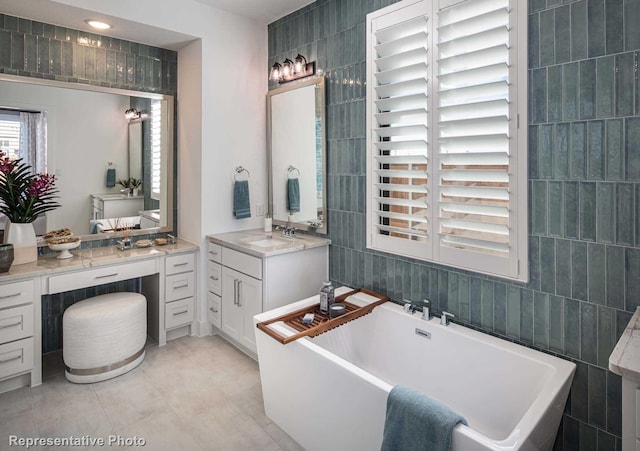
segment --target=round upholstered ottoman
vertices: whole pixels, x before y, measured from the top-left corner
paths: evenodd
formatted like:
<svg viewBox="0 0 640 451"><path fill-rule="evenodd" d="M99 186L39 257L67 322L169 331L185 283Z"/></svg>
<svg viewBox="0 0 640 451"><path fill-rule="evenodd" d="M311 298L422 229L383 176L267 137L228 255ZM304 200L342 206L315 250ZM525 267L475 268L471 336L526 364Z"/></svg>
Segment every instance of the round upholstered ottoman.
<svg viewBox="0 0 640 451"><path fill-rule="evenodd" d="M124 292L107 294L94 297L75 303L63 313L63 356L66 378L72 383L91 383L106 380L128 372L140 364L144 360L147 329L146 313L147 309L146 299L142 294Z"/></svg>

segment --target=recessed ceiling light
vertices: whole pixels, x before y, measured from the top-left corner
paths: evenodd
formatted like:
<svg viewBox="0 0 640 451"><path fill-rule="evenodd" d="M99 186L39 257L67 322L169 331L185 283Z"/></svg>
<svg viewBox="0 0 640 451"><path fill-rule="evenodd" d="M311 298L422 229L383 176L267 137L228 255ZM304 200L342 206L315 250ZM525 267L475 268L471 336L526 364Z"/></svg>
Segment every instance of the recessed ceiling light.
<svg viewBox="0 0 640 451"><path fill-rule="evenodd" d="M89 19L84 21L92 27L101 30L111 29L111 25L107 23L95 20L91 20Z"/></svg>

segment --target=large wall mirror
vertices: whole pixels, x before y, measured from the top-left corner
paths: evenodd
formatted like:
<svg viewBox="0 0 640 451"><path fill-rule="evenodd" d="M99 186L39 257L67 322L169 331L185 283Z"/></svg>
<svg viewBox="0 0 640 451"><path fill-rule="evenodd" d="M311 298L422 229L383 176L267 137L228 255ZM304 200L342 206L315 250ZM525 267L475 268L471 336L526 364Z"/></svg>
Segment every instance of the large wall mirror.
<svg viewBox="0 0 640 451"><path fill-rule="evenodd" d="M38 218L35 224L36 233L67 227L85 240L102 239L122 235L109 226L118 224L134 227L132 234L164 232L172 231L174 226L174 185L173 181L174 139L174 100L172 96L5 75L0 75L0 111L24 111L39 112L46 116L46 142L45 157L36 169L56 175L61 207L46 214L46 218ZM140 190L128 193L117 181L131 178L141 180ZM125 111L133 107L140 111L142 116L133 120L125 118ZM24 153L24 144L20 143L21 149L15 151ZM4 218L0 217L0 230L4 224Z"/></svg>
<svg viewBox="0 0 640 451"><path fill-rule="evenodd" d="M297 228L326 234L326 166L325 84L324 77L318 76L289 84L269 92L267 96L268 118L269 184L269 210L275 224L293 226Z"/></svg>

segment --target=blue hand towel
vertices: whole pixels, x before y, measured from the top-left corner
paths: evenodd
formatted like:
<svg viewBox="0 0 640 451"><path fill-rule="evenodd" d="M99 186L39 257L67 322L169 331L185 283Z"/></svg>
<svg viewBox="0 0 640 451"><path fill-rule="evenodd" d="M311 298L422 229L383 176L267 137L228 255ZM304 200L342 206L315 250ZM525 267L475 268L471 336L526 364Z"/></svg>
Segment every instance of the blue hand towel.
<svg viewBox="0 0 640 451"><path fill-rule="evenodd" d="M99 220L90 220L90 224L89 233L92 234L97 234L98 232L97 226L102 222Z"/></svg>
<svg viewBox="0 0 640 451"><path fill-rule="evenodd" d="M247 218L251 217L250 203L249 190L249 185L247 180L243 180L239 181L234 181L233 215L238 219Z"/></svg>
<svg viewBox="0 0 640 451"><path fill-rule="evenodd" d="M115 187L116 183L116 172L115 168L109 168L108 170L107 168L106 179L106 187Z"/></svg>
<svg viewBox="0 0 640 451"><path fill-rule="evenodd" d="M298 178L289 178L287 184L287 198L288 208L289 212L300 212L300 191L299 182Z"/></svg>
<svg viewBox="0 0 640 451"><path fill-rule="evenodd" d="M398 451L402 450L421 451L449 451L451 447L451 437L453 429L458 423L467 424L465 419L440 403L415 390L398 384L390 392L387 401L387 407L381 451Z"/></svg>

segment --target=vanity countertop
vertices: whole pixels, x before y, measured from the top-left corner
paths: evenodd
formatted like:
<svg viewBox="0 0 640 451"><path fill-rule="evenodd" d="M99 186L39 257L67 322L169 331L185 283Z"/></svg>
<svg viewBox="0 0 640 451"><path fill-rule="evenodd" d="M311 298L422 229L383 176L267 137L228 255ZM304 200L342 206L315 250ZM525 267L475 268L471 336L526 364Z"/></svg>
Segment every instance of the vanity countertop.
<svg viewBox="0 0 640 451"><path fill-rule="evenodd" d="M609 369L616 374L627 378L636 383L640 384L640 307L637 307L635 312L609 358Z"/></svg>
<svg viewBox="0 0 640 451"><path fill-rule="evenodd" d="M121 251L114 246L109 246L71 251L73 258L61 260L56 258L59 253L51 253L39 258L36 262L19 265L12 265L8 272L0 273L0 283L4 283L36 276L46 275L108 265L128 262L153 257L197 250L199 246L184 240L178 239L175 244L169 244L162 246L152 246L145 248L134 248L129 250Z"/></svg>
<svg viewBox="0 0 640 451"><path fill-rule="evenodd" d="M91 194L91 197L99 199L103 201L116 200L125 200L140 199L144 199L144 196L141 195L137 196L128 195L120 193L105 193L101 194Z"/></svg>
<svg viewBox="0 0 640 451"><path fill-rule="evenodd" d="M278 232L265 232L261 229L253 229L242 231L207 235L207 239L211 242L261 258L329 245L331 241L329 239L303 234L296 234L295 238L285 238Z"/></svg>

